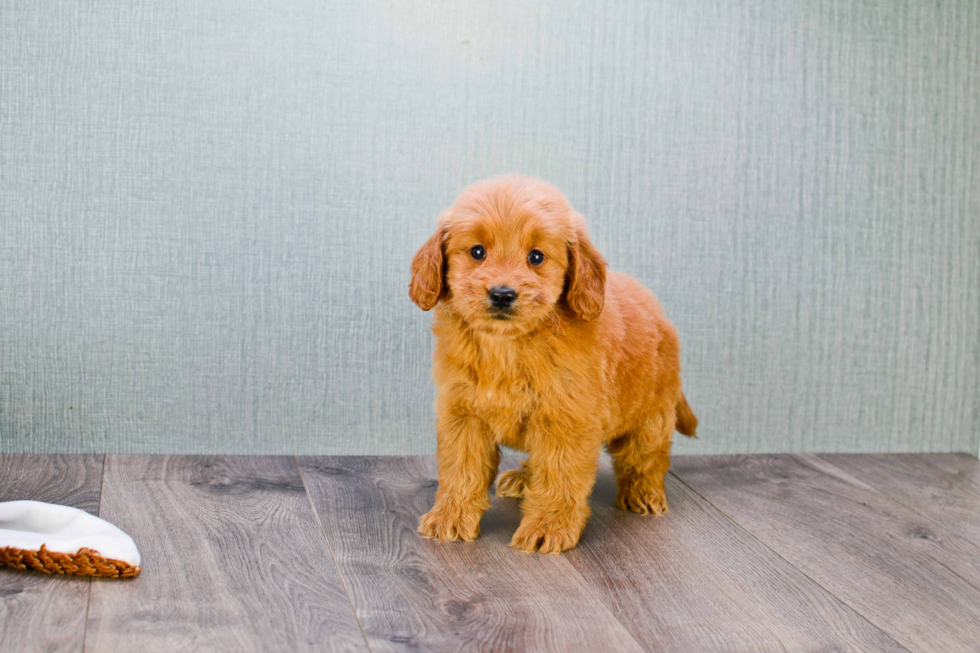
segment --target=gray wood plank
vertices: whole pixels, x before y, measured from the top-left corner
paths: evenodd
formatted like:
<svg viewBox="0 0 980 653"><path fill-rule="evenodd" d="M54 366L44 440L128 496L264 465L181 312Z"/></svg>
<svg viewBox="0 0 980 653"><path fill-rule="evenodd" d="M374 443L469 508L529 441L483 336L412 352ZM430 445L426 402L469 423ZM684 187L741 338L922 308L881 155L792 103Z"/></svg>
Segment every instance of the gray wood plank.
<svg viewBox="0 0 980 653"><path fill-rule="evenodd" d="M772 549L909 649L935 651L976 651L980 633L980 549L844 471L815 456L784 456L677 457L672 473Z"/></svg>
<svg viewBox="0 0 980 653"><path fill-rule="evenodd" d="M0 651L82 651L85 626L85 615L89 599L90 579L0 568ZM0 455L0 501L35 500L75 507L93 514L98 515L104 457L89 455L9 455Z"/></svg>
<svg viewBox="0 0 980 653"><path fill-rule="evenodd" d="M666 480L670 511L661 517L643 516L615 509L616 485L609 463L604 459L591 500L593 515L577 548L565 554L568 560L598 591L616 616L649 651L811 651L815 650L900 651L906 650L765 546L671 475Z"/></svg>
<svg viewBox="0 0 980 653"><path fill-rule="evenodd" d="M128 582L93 582L85 651L363 651L368 650L292 457L109 456L106 462L101 515L134 536L143 557L142 575Z"/></svg>
<svg viewBox="0 0 980 653"><path fill-rule="evenodd" d="M496 498L481 524L482 537L474 542L445 543L422 539L415 531L419 516L432 506L437 483L435 461L431 458L335 458L299 458L303 476L354 602L355 609L373 651L500 651L504 650L571 651L635 651L642 650L567 561L561 556L521 553L506 546L521 517L514 501Z"/></svg>
<svg viewBox="0 0 980 653"><path fill-rule="evenodd" d="M818 456L912 509L932 519L973 544L980 546L980 461L965 454L910 454L850 455L836 454Z"/></svg>

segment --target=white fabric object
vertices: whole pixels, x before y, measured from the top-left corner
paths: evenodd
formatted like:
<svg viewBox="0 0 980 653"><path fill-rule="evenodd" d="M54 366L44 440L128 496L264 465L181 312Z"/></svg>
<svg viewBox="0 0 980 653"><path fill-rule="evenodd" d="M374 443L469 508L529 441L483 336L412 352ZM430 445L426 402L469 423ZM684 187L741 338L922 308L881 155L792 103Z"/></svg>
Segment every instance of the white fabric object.
<svg viewBox="0 0 980 653"><path fill-rule="evenodd" d="M9 502L0 502L0 548L11 547L23 550L39 551L43 544L49 551L73 555L83 548L88 548L98 552L101 557L121 561L136 567L140 567L141 557L135 543L131 537L113 524L76 508L42 502L22 500Z"/></svg>

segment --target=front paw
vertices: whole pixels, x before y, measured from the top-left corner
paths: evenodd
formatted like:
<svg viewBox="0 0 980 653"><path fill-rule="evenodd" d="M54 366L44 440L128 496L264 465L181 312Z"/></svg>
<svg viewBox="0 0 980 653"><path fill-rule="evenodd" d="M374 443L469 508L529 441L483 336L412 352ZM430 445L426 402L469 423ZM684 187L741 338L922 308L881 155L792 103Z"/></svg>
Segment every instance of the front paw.
<svg viewBox="0 0 980 653"><path fill-rule="evenodd" d="M416 531L425 537L446 541L471 541L477 539L481 533L479 524L482 514L477 511L467 511L457 508L437 506L421 517Z"/></svg>
<svg viewBox="0 0 980 653"><path fill-rule="evenodd" d="M568 526L549 525L525 518L521 523L510 542L510 546L519 550L529 552L552 553L557 554L575 547L580 537L584 524L580 526L566 525Z"/></svg>

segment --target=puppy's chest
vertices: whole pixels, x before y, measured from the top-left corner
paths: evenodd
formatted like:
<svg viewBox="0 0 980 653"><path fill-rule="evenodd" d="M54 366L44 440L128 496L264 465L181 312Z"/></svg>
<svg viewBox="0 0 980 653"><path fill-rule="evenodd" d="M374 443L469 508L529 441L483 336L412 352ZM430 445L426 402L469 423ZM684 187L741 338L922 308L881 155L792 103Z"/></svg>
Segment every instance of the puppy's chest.
<svg viewBox="0 0 980 653"><path fill-rule="evenodd" d="M522 449L524 428L528 420L538 408L540 401L540 379L531 377L527 371L519 368L505 372L500 370L478 374L475 381L471 383L466 393L467 399L473 412L490 427L499 443L512 448Z"/></svg>

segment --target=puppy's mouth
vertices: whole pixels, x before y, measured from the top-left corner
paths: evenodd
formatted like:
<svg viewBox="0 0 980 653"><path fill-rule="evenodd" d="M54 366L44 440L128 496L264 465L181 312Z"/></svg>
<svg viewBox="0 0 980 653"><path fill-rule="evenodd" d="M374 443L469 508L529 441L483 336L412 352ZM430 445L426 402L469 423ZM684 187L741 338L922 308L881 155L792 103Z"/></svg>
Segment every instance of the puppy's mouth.
<svg viewBox="0 0 980 653"><path fill-rule="evenodd" d="M503 309L491 308L488 312L490 318L494 320L507 321L514 317L514 313L513 309Z"/></svg>

